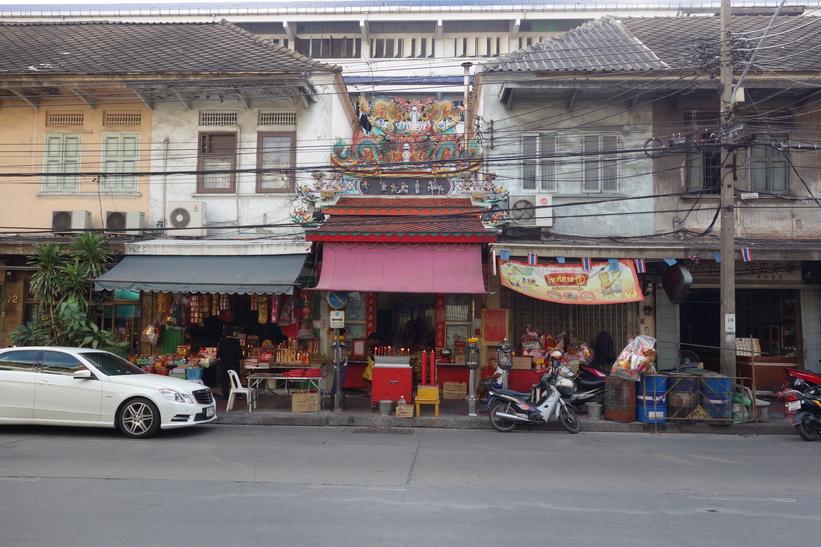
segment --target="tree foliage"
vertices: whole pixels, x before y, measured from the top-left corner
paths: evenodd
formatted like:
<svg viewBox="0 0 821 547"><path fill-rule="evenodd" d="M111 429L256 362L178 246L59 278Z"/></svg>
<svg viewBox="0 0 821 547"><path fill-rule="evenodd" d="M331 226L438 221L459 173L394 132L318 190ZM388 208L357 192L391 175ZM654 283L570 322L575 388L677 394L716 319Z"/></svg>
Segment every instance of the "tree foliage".
<svg viewBox="0 0 821 547"><path fill-rule="evenodd" d="M12 342L17 345L52 345L97 348L124 354L127 343L117 341L114 333L99 328L105 299L93 290L93 280L111 267L113 256L103 237L92 233L84 233L75 237L65 249L53 244L38 244L26 263L36 270L31 279L30 290L40 302L40 315L37 321L20 326L11 333Z"/></svg>

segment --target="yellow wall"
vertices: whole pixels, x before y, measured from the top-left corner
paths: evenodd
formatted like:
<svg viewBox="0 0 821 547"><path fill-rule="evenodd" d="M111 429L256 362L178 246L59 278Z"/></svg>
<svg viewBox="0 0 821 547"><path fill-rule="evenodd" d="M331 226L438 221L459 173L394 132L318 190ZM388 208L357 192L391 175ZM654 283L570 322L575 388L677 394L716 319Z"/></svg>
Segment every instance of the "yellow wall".
<svg viewBox="0 0 821 547"><path fill-rule="evenodd" d="M42 191L42 177L12 175L42 173L44 169L43 152L47 132L82 133L82 172L101 172L101 140L103 132L140 132L140 171L148 171L150 167L152 112L135 98L97 97L94 109L84 105L76 96L42 101L37 110L23 101L3 100L0 104L0 167L2 195L0 202L0 231L7 233L19 229L21 234L31 230L51 230L52 210L86 210L92 213L92 228L102 228L106 211L148 211L149 176L138 178L138 192L129 194L100 194L94 177L81 177L79 194L47 194ZM47 114L55 112L83 112L83 126L46 127ZM142 123L138 126L103 126L104 115L108 112L140 112Z"/></svg>

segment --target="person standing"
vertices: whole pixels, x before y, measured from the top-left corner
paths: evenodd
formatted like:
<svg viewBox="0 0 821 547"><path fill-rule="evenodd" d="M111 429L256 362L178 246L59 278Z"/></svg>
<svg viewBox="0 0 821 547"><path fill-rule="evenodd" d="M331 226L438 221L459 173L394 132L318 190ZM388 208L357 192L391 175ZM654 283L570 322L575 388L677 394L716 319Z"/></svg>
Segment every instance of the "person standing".
<svg viewBox="0 0 821 547"><path fill-rule="evenodd" d="M225 325L223 332L223 337L219 342L216 356L219 362L219 382L223 399L228 400L231 387L228 370L233 370L239 373L241 359L243 358L242 349L240 342L234 335L234 328L229 325Z"/></svg>

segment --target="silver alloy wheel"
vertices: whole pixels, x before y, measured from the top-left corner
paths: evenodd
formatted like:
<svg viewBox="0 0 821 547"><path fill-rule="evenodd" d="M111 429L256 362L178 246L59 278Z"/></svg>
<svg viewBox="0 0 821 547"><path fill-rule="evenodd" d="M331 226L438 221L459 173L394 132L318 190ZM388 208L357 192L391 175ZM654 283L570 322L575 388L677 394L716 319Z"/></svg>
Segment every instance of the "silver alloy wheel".
<svg viewBox="0 0 821 547"><path fill-rule="evenodd" d="M137 398L127 402L121 409L118 416L118 421L117 425L124 435L134 438L146 438L154 435L158 431L160 423L160 416L156 405L147 399L141 398Z"/></svg>

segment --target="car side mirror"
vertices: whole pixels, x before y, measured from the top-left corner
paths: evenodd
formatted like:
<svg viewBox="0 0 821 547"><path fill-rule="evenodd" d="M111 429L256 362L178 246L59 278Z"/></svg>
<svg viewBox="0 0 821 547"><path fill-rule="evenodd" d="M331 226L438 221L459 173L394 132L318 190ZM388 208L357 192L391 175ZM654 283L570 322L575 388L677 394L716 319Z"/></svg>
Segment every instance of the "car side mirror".
<svg viewBox="0 0 821 547"><path fill-rule="evenodd" d="M91 371L87 369L83 369L78 371L73 374L73 378L78 379L91 379L92 375Z"/></svg>

